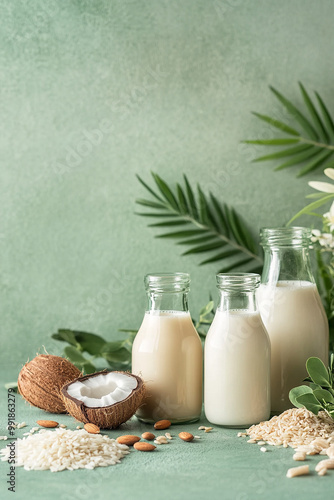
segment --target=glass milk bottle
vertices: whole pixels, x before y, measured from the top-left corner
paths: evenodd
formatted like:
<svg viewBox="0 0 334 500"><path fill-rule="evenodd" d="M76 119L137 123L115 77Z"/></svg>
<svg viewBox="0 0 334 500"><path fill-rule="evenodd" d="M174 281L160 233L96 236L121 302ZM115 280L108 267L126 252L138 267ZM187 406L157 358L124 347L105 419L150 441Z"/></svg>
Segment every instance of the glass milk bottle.
<svg viewBox="0 0 334 500"><path fill-rule="evenodd" d="M311 239L311 229L300 227L284 228L265 228L261 230L261 243L265 251L264 265L261 284L258 294L259 308L271 341L271 409L273 413L281 412L292 407L289 398L289 391L294 387L302 384L304 379L307 375L305 364L309 357L314 356L321 358L327 367L328 361L328 323L312 273L309 258L309 250Z"/></svg>
<svg viewBox="0 0 334 500"><path fill-rule="evenodd" d="M202 406L202 346L201 341L193 325L189 311L187 297L189 290L190 276L184 273L167 273L161 274L147 275L144 280L149 302L142 324L135 338L132 351L132 369L133 373L142 377L146 385L147 395L143 405L139 409L136 414L139 419L145 422L153 422L163 419L169 419L172 423L196 421L200 417Z"/></svg>
<svg viewBox="0 0 334 500"><path fill-rule="evenodd" d="M216 275L218 289L220 294L218 307L214 319L206 337L205 346L204 369L204 406L206 417L211 423L230 427L244 427L268 419L270 412L270 341L256 304L255 292L260 283L260 275L251 273L235 273Z"/></svg>

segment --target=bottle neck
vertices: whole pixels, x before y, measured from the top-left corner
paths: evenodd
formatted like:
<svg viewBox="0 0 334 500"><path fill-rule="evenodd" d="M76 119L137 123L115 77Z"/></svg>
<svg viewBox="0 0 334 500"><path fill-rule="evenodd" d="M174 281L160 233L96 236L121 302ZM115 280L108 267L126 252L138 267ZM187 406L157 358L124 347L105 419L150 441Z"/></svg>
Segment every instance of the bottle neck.
<svg viewBox="0 0 334 500"><path fill-rule="evenodd" d="M148 311L167 311L188 312L188 292L183 291L173 292L166 292L148 291Z"/></svg>
<svg viewBox="0 0 334 500"><path fill-rule="evenodd" d="M292 246L276 247L264 246L264 264L261 282L264 284L275 284L279 281L307 281L313 283L315 283L311 268L308 247L301 246L299 247Z"/></svg>
<svg viewBox="0 0 334 500"><path fill-rule="evenodd" d="M223 311L237 310L241 310L251 312L257 312L257 306L255 294L255 290L251 291L240 291L236 290L232 291L223 290L219 290L219 299L218 310Z"/></svg>

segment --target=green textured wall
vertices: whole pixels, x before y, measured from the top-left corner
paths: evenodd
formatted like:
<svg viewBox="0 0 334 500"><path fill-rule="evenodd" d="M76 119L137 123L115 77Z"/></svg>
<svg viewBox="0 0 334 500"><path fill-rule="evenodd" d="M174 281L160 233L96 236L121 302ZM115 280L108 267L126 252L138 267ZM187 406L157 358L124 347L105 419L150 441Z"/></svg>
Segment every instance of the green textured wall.
<svg viewBox="0 0 334 500"><path fill-rule="evenodd" d="M16 375L19 365L44 345L52 353L61 353L61 345L50 339L50 334L62 325L101 333L110 339L117 337L117 328L139 326L145 305L142 276L149 271L185 270L192 274L191 306L194 312L207 300L209 290L214 291L215 266L199 268L197 258L180 258L180 247L153 238L155 231L146 227L147 221L136 216L134 199L144 194L134 175L138 173L148 180L150 170L154 170L171 182L180 180L184 171L193 182L200 182L204 191L212 190L220 199L232 204L245 216L256 232L261 225L280 225L302 206L308 189L306 180L295 179L293 171L274 173L271 165L253 166L251 160L257 152L252 148L240 147L240 139L254 137L263 132L263 127L249 111L277 112L278 107L267 86L271 83L299 103L298 79L311 89L317 88L333 110L333 38L334 10L332 0L283 0L279 2L260 0L153 0L141 2L125 0L75 1L42 0L24 1L0 0L1 109L0 132L1 156L1 250L1 354L10 379Z"/></svg>

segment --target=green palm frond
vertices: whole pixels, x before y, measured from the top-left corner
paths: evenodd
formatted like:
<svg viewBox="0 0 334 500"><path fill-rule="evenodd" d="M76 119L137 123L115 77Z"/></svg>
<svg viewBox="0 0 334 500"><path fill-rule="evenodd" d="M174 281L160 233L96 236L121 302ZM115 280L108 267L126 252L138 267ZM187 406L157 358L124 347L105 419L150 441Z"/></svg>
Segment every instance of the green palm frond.
<svg viewBox="0 0 334 500"><path fill-rule="evenodd" d="M157 173L151 173L156 186L150 187L139 175L137 178L153 199L136 199L137 204L151 209L145 212L137 212L138 215L157 219L161 218L161 222L155 222L148 225L165 231L155 237L160 238L169 238L178 240L178 244L188 248L181 255L200 254L209 254L206 258L200 261L200 265L219 262L222 267L218 272L225 272L238 269L257 271L262 267L263 261L261 251L245 223L235 209L225 204L221 204L211 192L208 198L198 184L196 192L191 186L186 176L184 176L184 187L177 183L176 188L171 188Z"/></svg>
<svg viewBox="0 0 334 500"><path fill-rule="evenodd" d="M301 82L299 85L300 89L307 113L302 112L291 102L273 87L269 87L275 96L290 115L297 126L293 127L269 116L254 112L253 114L258 118L271 126L285 133L286 137L278 138L251 140L242 141L249 144L282 147L273 153L256 158L253 162L259 162L284 159L283 163L279 163L275 170L280 170L298 165L303 165L298 174L299 177L304 175L319 168L325 168L334 166L334 122L327 108L319 94L315 92L316 99L313 101Z"/></svg>

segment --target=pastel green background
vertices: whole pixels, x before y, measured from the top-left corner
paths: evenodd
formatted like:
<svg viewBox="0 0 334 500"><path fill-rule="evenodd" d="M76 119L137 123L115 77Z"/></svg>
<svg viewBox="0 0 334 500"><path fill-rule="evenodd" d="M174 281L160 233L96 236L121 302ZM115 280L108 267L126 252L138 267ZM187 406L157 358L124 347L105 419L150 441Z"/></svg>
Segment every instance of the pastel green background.
<svg viewBox="0 0 334 500"><path fill-rule="evenodd" d="M197 267L198 257L180 258L181 249L171 242L154 239L156 231L145 226L149 221L135 215L135 199L146 194L134 176L137 172L148 182L151 169L172 183L181 180L183 172L206 192L210 190L221 200L231 204L245 217L255 234L261 226L283 224L304 204L310 178L321 178L321 172L305 179L295 179L295 171L273 172L273 165L251 165L258 149L240 144L240 140L270 133L251 113L252 109L282 117L281 110L268 88L271 83L297 103L300 99L297 81L301 80L310 90L317 88L330 108L334 109L333 84L333 38L334 10L332 0L267 1L263 0L152 0L140 2L133 0L42 0L24 1L0 0L1 109L0 132L1 164L0 198L1 212L0 250L1 260L1 362L8 380L15 378L21 365L44 346L50 353L59 354L63 347L49 337L59 326L93 331L111 339L119 337L118 328L139 327L145 306L143 275L149 272L177 270L191 272L192 285L190 305L194 313L207 302L210 291L214 293L216 266Z"/></svg>

